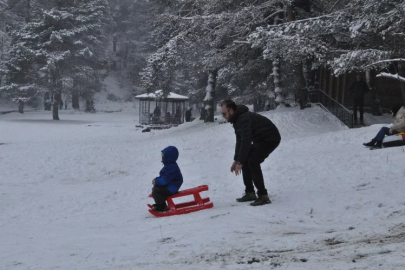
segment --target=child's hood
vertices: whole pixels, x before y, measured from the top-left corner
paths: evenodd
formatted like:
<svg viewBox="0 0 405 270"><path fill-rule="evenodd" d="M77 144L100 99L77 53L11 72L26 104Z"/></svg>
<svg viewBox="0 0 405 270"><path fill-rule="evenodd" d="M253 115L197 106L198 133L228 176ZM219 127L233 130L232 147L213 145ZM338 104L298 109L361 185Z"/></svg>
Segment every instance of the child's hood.
<svg viewBox="0 0 405 270"><path fill-rule="evenodd" d="M178 158L179 154L178 150L176 147L172 146L169 146L167 147L161 151L163 155L162 160L163 164L168 164L176 162Z"/></svg>

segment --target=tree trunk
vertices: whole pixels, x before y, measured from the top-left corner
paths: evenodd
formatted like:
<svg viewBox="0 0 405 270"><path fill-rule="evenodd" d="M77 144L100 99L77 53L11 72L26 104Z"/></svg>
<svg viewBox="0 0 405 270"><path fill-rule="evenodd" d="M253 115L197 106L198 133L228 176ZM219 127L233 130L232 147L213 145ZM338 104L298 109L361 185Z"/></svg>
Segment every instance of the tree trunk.
<svg viewBox="0 0 405 270"><path fill-rule="evenodd" d="M77 89L75 89L74 91L73 89L72 96L72 108L76 110L80 110L79 99L79 94Z"/></svg>
<svg viewBox="0 0 405 270"><path fill-rule="evenodd" d="M278 104L283 103L284 101L283 89L282 88L280 82L281 80L279 64L279 60L277 59L273 61L273 71L274 85L275 89L274 89L276 96L275 102Z"/></svg>
<svg viewBox="0 0 405 270"><path fill-rule="evenodd" d="M289 22L294 21L295 19L295 12L293 4L291 4L287 6L287 18Z"/></svg>
<svg viewBox="0 0 405 270"><path fill-rule="evenodd" d="M19 113L23 114L24 112L24 102L20 100L19 103L19 108L18 106Z"/></svg>
<svg viewBox="0 0 405 270"><path fill-rule="evenodd" d="M399 63L398 68L398 72L401 77L405 77L405 64L403 63ZM402 95L403 100L402 103L405 104L405 86L403 81L400 81L400 83Z"/></svg>
<svg viewBox="0 0 405 270"><path fill-rule="evenodd" d="M334 97L337 102L339 100L340 90L340 84L341 76L339 76L337 77L336 78L335 93L335 97Z"/></svg>
<svg viewBox="0 0 405 270"><path fill-rule="evenodd" d="M2 36L0 40L1 41L0 48L0 62L3 62L3 58L4 44L4 39ZM0 87L2 84L2 77L0 74Z"/></svg>
<svg viewBox="0 0 405 270"><path fill-rule="evenodd" d="M115 32L113 35L113 52L116 53L117 43L117 35Z"/></svg>
<svg viewBox="0 0 405 270"><path fill-rule="evenodd" d="M56 93L54 96L53 104L52 106L53 112L52 110L53 114L53 120L60 120L59 117L58 111L59 109L59 102L61 98L61 94L60 93Z"/></svg>
<svg viewBox="0 0 405 270"><path fill-rule="evenodd" d="M307 91L305 79L304 74L303 66L302 62L297 65L296 66L296 74L298 77L298 88L296 92L297 93L298 93L300 108L301 109L305 109L307 102Z"/></svg>
<svg viewBox="0 0 405 270"><path fill-rule="evenodd" d="M321 90L325 92L327 92L327 87L328 73L328 69L324 67L323 70L323 75L322 86Z"/></svg>
<svg viewBox="0 0 405 270"><path fill-rule="evenodd" d="M31 0L26 0L26 10L24 18L26 23L32 22L31 21L31 11L32 7L31 4Z"/></svg>
<svg viewBox="0 0 405 270"><path fill-rule="evenodd" d="M255 98L253 105L253 110L254 112L258 112L262 111L262 105L263 103L261 97L256 97L258 98Z"/></svg>
<svg viewBox="0 0 405 270"><path fill-rule="evenodd" d="M207 115L205 121L206 122L214 122L214 117L215 107L214 103L215 97L215 92L217 76L217 69L213 69L215 70L210 70L209 73L207 85L206 90L206 96L204 100L205 106L206 112L207 110Z"/></svg>
<svg viewBox="0 0 405 270"><path fill-rule="evenodd" d="M345 97L347 82L347 73L344 73L343 78L342 95L341 104L344 105L345 103Z"/></svg>
<svg viewBox="0 0 405 270"><path fill-rule="evenodd" d="M312 69L313 60L312 58L308 58L306 62L306 87L309 88L314 88L315 82L317 78L316 78L318 74L319 70L317 69Z"/></svg>

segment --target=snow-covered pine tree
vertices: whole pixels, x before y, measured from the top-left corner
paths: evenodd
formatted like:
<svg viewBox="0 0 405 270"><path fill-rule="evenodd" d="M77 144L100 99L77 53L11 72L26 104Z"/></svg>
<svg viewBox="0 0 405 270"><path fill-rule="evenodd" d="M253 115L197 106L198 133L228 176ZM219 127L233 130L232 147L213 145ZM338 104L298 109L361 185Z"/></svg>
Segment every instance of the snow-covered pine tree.
<svg viewBox="0 0 405 270"><path fill-rule="evenodd" d="M235 60L239 50L247 50L243 46L249 49L249 45L243 40L252 30L261 25L266 25L273 20L274 16L279 12L279 1L257 1L253 2L244 0L232 1L205 0L207 1L171 1L164 11L162 15L157 17L157 21L155 23L158 27L154 34L155 36L161 38L156 42L164 47L166 43L176 41L179 45L175 48L181 48L182 51L169 51L181 56L182 63L177 66L186 66L191 70L196 70L193 66L194 62L201 66L201 71L205 72L208 78L206 90L206 108L210 110L213 121L215 86L214 82L218 81L217 74L222 74L220 69L226 69L228 64ZM158 66L152 61L164 58L155 56L150 62L144 74L144 83L153 86L156 81L152 79L155 75L151 74L151 66ZM238 56L245 56L241 52Z"/></svg>
<svg viewBox="0 0 405 270"><path fill-rule="evenodd" d="M100 90L102 75L106 68L105 49L105 32L110 22L109 6L106 0L96 0L76 1L54 0L54 8L44 11L43 19L37 22L28 23L19 31L13 31L13 41L10 51L11 58L5 63L6 69L7 84L2 89L16 96L15 98L24 99L30 98L37 93L48 91L53 99L53 120L59 120L58 107L62 92L72 94L73 102L78 100L79 94L87 98L91 98L94 92Z"/></svg>
<svg viewBox="0 0 405 270"><path fill-rule="evenodd" d="M8 20L6 12L7 5L5 0L0 0L0 88L2 85L2 76L3 78L2 71L2 64L5 60L6 55L5 54L6 49L7 51L8 40L8 36L6 32L6 25Z"/></svg>
<svg viewBox="0 0 405 270"><path fill-rule="evenodd" d="M278 22L264 27L259 27L249 35L248 40L254 48L262 48L264 58L273 61L273 70L276 99L278 102L291 103L296 95L302 97L301 89L306 86L304 72L309 68L316 68L316 66L326 63L326 58L328 54L333 48L331 40L338 32L338 28L328 15L318 16L320 11L313 11L309 9L304 10L305 5L300 8L296 7L297 1L290 1L285 7L285 12L280 14Z"/></svg>
<svg viewBox="0 0 405 270"><path fill-rule="evenodd" d="M347 36L350 36L349 43L352 49L348 50L328 63L337 75L342 73L356 71L369 72L374 69L379 77L386 77L398 80L401 84L402 94L405 103L405 86L400 79L400 75L404 70L401 64L397 65L405 55L405 2L400 0L375 0L365 1L355 0L348 3L344 11L333 20L344 26L347 31ZM396 68L395 75L383 70L393 64ZM379 104L377 95L373 100Z"/></svg>
<svg viewBox="0 0 405 270"><path fill-rule="evenodd" d="M13 27L18 25L21 27L25 23L36 21L42 17L42 10L51 8L54 0L7 0L8 7L7 9L11 16L15 16L13 21L10 21L9 24Z"/></svg>
<svg viewBox="0 0 405 270"><path fill-rule="evenodd" d="M129 79L132 83L134 91L137 94L144 90L140 88L141 80L141 72L147 65L147 58L157 50L152 41L153 24L152 26L154 15L159 13L158 9L161 5L153 1L141 0L108 0L110 4L112 16L115 23L113 32L110 43L110 48L109 53L112 59L111 69L116 71L116 75L125 79Z"/></svg>

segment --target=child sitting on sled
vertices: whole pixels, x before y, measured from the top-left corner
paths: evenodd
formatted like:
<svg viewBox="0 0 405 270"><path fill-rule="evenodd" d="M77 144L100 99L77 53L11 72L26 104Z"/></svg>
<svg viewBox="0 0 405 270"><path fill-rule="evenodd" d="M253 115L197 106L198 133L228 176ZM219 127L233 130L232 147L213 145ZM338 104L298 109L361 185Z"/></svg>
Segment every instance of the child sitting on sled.
<svg viewBox="0 0 405 270"><path fill-rule="evenodd" d="M178 158L179 154L178 149L173 146L169 146L161 151L162 157L162 162L165 166L161 169L159 177L152 180L153 187L152 191L152 195L155 201L155 203L152 208L152 210L159 212L167 211L167 207L166 202L167 198L172 195L177 193L183 182L183 178L179 167L176 162Z"/></svg>

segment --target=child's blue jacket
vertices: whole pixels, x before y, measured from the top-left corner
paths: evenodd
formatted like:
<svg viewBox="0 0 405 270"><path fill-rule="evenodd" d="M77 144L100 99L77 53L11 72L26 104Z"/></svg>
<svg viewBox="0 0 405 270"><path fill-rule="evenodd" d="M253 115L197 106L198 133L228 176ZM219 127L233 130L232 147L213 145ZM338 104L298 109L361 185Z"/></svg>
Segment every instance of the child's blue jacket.
<svg viewBox="0 0 405 270"><path fill-rule="evenodd" d="M159 186L167 186L167 189L173 194L177 193L181 186L183 182L183 178L179 167L176 162L178 158L179 154L177 148L173 146L169 146L161 151L162 153L162 161L164 165L160 172L160 176L155 178L155 184Z"/></svg>

